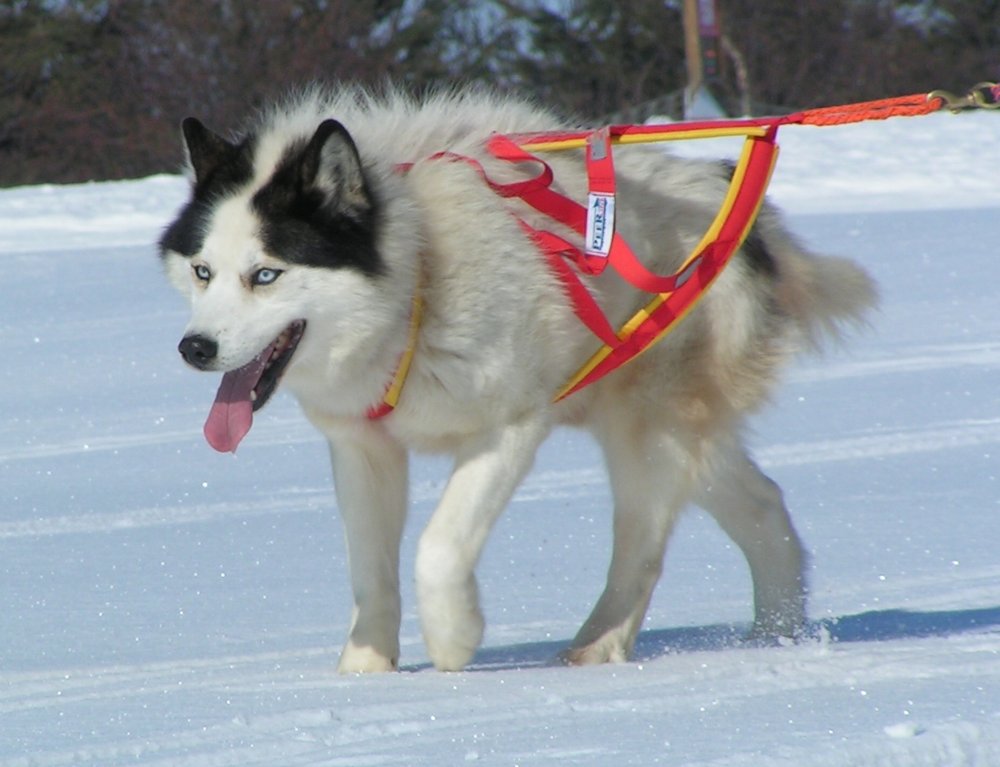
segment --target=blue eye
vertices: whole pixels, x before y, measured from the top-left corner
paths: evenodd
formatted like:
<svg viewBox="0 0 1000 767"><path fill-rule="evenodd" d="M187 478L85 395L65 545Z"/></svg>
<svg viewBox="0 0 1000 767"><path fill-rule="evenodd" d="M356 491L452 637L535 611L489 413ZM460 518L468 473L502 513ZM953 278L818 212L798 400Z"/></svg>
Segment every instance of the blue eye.
<svg viewBox="0 0 1000 767"><path fill-rule="evenodd" d="M203 264L199 264L192 267L196 278L204 282L208 282L211 278L211 272L209 268Z"/></svg>
<svg viewBox="0 0 1000 767"><path fill-rule="evenodd" d="M266 268L261 268L255 272L252 279L252 284L260 286L273 284L282 273L281 270Z"/></svg>

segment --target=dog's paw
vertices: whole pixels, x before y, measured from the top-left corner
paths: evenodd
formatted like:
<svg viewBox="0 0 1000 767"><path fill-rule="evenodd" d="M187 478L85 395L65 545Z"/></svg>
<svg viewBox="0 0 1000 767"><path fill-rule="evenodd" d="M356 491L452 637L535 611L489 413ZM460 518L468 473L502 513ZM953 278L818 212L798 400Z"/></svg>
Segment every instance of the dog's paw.
<svg viewBox="0 0 1000 767"><path fill-rule="evenodd" d="M758 611L749 638L753 641L761 642L784 643L801 639L805 633L807 623L802 598L796 598L781 603L780 608L773 610L762 609Z"/></svg>
<svg viewBox="0 0 1000 767"><path fill-rule="evenodd" d="M438 670L447 671L461 670L471 660L483 637L485 622L478 603L478 594L474 578L469 583L453 588L443 588L440 584L434 589L422 589L420 596L420 609L424 639L429 656Z"/></svg>
<svg viewBox="0 0 1000 767"><path fill-rule="evenodd" d="M432 625L424 624L424 638L429 656L437 669L443 671L458 671L464 668L471 660L483 637L485 622L478 609L459 616L453 613L444 621L433 621Z"/></svg>
<svg viewBox="0 0 1000 767"><path fill-rule="evenodd" d="M576 666L601 664L606 663L623 663L628 661L629 652L622 642L618 641L612 636L606 635L600 639L582 646L572 646L561 652L558 657L559 661L563 664Z"/></svg>
<svg viewBox="0 0 1000 767"><path fill-rule="evenodd" d="M342 652L338 667L338 673L343 674L370 673L378 673L394 671L398 669L398 657L389 657L379 652L370 646L360 646L349 641Z"/></svg>

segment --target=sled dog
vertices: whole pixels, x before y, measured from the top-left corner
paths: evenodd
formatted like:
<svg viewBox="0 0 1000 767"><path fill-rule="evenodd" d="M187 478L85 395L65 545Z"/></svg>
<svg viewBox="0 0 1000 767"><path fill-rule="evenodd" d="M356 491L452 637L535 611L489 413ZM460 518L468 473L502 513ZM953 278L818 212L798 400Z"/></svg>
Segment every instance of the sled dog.
<svg viewBox="0 0 1000 767"><path fill-rule="evenodd" d="M498 197L471 162L427 159L443 151L476 160L490 178L513 182L536 171L496 159L484 147L489 135L563 129L568 125L534 104L478 90L457 90L414 98L400 92L323 87L296 94L262 112L232 137L222 137L191 117L181 124L192 192L158 243L165 273L192 306L178 351L193 368L223 375L204 429L215 449L233 451L278 386L295 396L308 419L328 439L338 508L345 526L354 609L338 668L343 672L376 672L398 668L400 623L399 550L407 507L408 450L441 451L454 457L454 470L418 545L415 580L424 640L435 667L450 671L467 665L484 635L475 568L488 535L554 425L566 424L590 430L603 450L612 488L614 541L606 587L562 658L573 665L627 660L661 570L667 539L681 510L692 502L709 512L744 553L752 573L756 636L796 636L805 621L804 552L777 487L749 458L741 436L747 416L766 402L788 357L859 321L875 302L875 287L864 271L846 259L810 255L789 233L767 202L741 248L698 305L663 340L615 372L559 402L552 398L600 344L577 316L557 275L517 220L545 229L553 223L520 201ZM728 189L731 165L674 158L657 146L616 148L617 229L648 268L662 275L676 271L709 227ZM583 280L616 329L650 300L609 271ZM587 194L582 152L547 153L559 192L582 202ZM394 410L376 413L404 363L408 370Z"/></svg>

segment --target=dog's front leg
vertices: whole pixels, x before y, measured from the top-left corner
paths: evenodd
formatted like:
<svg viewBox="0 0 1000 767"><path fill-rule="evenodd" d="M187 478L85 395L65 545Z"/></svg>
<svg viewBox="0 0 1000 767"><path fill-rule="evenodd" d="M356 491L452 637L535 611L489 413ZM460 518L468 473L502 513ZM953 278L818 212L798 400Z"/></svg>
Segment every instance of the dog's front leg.
<svg viewBox="0 0 1000 767"><path fill-rule="evenodd" d="M416 564L416 581L424 638L430 658L439 670L459 670L470 661L482 638L484 623L479 604L478 590L474 570L489 531L532 464L536 450L551 428L548 419L540 415L533 416L470 440L457 454L455 468L441 500L419 542Z"/></svg>
<svg viewBox="0 0 1000 767"><path fill-rule="evenodd" d="M377 426L365 424L343 431L328 432L336 493L346 535L354 604L350 633L337 670L342 673L391 671L398 667L400 618L401 614L399 586L399 552L407 505L407 454L404 448Z"/></svg>

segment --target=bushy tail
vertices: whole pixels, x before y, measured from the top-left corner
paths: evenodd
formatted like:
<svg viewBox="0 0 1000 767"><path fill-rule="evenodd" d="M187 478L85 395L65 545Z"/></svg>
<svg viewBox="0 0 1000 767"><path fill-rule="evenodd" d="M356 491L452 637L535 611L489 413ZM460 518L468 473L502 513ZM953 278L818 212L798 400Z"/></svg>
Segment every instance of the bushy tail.
<svg viewBox="0 0 1000 767"><path fill-rule="evenodd" d="M776 289L776 297L780 305L798 324L807 343L817 349L826 339L841 340L845 330L866 324L867 314L878 305L878 289L872 277L859 265L845 258L813 256L798 249L791 257L782 259L782 268Z"/></svg>

